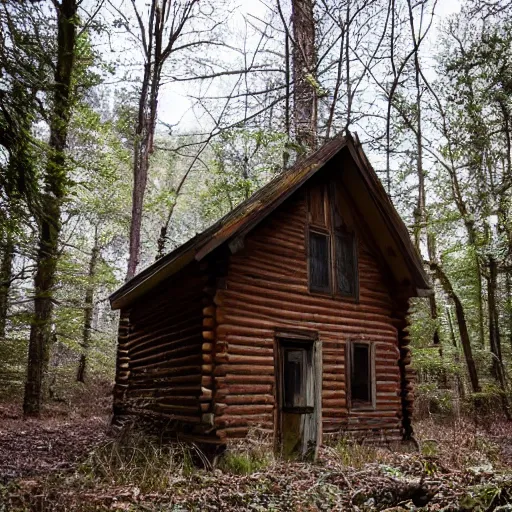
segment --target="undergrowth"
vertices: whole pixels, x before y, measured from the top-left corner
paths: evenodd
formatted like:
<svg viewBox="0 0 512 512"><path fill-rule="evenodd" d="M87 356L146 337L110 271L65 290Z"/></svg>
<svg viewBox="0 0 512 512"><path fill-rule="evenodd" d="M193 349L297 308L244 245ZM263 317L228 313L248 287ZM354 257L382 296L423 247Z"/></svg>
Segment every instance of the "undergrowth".
<svg viewBox="0 0 512 512"><path fill-rule="evenodd" d="M218 462L217 467L223 471L238 475L247 475L264 469L272 465L276 461L271 440L269 436L261 433L258 429L251 430L246 438L238 442L231 444Z"/></svg>
<svg viewBox="0 0 512 512"><path fill-rule="evenodd" d="M46 474L37 478L14 481L7 487L0 486L0 500L8 500L8 507L0 510L18 511L89 512L100 510L129 510L133 512L238 511L332 510L341 511L350 510L369 511L392 510L404 512L414 510L486 512L512 503L512 473L509 467L512 447L510 426L506 424L496 425L492 431L484 431L467 422L460 421L449 426L427 421L415 426L419 450L402 451L358 441L347 436L341 436L320 447L318 462L283 461L274 456L272 439L255 431L245 440L232 444L214 464L209 465L203 452L192 445L165 443L159 438L135 429L128 429L117 439L104 441L91 451L81 465L68 472Z"/></svg>
<svg viewBox="0 0 512 512"><path fill-rule="evenodd" d="M109 440L99 446L91 452L85 462L81 464L78 471L84 478L92 480L97 479L117 485L128 485L136 482L141 492L164 492L178 478L187 478L196 470L195 461L200 460L209 465L208 461L200 450L193 445L176 442L164 442L156 436L149 435L141 430L129 429L118 438Z"/></svg>
<svg viewBox="0 0 512 512"><path fill-rule="evenodd" d="M378 449L373 445L363 443L349 437L342 436L330 443L330 447L334 456L341 465L358 469L362 468L366 464L374 462L383 462L382 449Z"/></svg>

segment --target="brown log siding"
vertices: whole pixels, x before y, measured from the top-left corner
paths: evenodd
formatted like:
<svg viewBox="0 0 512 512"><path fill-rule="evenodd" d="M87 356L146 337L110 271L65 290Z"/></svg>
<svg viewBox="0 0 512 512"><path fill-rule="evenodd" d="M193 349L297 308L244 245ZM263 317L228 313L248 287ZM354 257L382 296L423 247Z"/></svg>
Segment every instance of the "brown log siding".
<svg viewBox="0 0 512 512"><path fill-rule="evenodd" d="M203 328L203 312L207 274L194 264L189 266L185 272L163 282L154 290L131 307L130 312L123 311L119 340L116 392L117 410L119 414L127 413L159 416L180 426L180 430L201 423L201 385L203 378L202 334Z"/></svg>
<svg viewBox="0 0 512 512"><path fill-rule="evenodd" d="M216 312L215 405L217 434L222 438L244 436L253 425L273 434L275 415L274 342L276 328L299 328L317 331L322 345L323 371L322 402L322 421L324 433L378 429L380 433L392 438L399 438L401 426L400 373L398 364L399 354L396 321L393 317L393 302L376 258L358 236L359 301L309 293L305 241L307 207L304 193L298 192L245 238L245 248L231 257L225 286L219 288L215 296ZM367 340L375 343L376 395L376 410L348 411L345 390L345 345L348 340Z"/></svg>

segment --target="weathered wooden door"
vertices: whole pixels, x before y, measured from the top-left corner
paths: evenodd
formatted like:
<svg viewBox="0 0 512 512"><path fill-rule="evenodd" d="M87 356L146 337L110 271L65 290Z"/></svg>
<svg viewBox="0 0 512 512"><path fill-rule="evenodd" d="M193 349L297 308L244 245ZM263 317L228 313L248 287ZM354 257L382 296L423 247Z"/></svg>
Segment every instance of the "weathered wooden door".
<svg viewBox="0 0 512 512"><path fill-rule="evenodd" d="M278 432L279 450L284 458L315 458L319 439L319 421L321 404L318 398L320 386L316 365L315 342L311 340L298 340L286 339L278 339L278 362L277 366L278 374Z"/></svg>

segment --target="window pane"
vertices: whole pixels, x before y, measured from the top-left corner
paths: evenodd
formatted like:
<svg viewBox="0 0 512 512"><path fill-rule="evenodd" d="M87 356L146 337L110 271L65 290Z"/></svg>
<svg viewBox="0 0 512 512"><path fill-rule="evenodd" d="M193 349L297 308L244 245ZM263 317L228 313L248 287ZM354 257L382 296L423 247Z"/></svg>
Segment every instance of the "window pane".
<svg viewBox="0 0 512 512"><path fill-rule="evenodd" d="M337 285L339 293L344 295L355 296L356 294L356 281L357 271L355 258L354 241L354 235L347 233L336 233L336 265Z"/></svg>
<svg viewBox="0 0 512 512"><path fill-rule="evenodd" d="M351 383L351 397L353 402L356 401L371 402L370 369L370 359L369 355L370 347L365 344L354 344L352 347Z"/></svg>
<svg viewBox="0 0 512 512"><path fill-rule="evenodd" d="M330 291L330 282L329 275L330 273L329 236L310 231L309 236L310 279L310 289L317 291Z"/></svg>

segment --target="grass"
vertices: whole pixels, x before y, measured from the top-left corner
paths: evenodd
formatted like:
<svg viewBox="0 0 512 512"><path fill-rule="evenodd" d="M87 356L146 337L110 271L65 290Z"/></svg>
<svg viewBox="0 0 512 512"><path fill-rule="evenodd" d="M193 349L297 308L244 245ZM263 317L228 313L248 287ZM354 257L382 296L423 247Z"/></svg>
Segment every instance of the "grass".
<svg viewBox="0 0 512 512"><path fill-rule="evenodd" d="M319 460L314 463L282 461L274 456L272 440L255 430L249 437L230 446L213 468L201 459L205 456L195 447L178 443L162 443L158 436L149 436L136 428L127 429L123 436L115 440L107 440L95 448L78 467L73 470L13 482L8 488L0 488L0 512L30 510L59 512L63 511L129 510L134 512L223 510L227 511L352 510L354 504L361 502L360 510L382 510L410 500L404 497L404 487L424 480L435 489L435 500L422 510L470 510L483 511L512 502L512 474L502 453L512 445L509 441L511 432L508 424L496 425L495 430L486 432L464 421L441 425L428 421L415 426L420 450L407 453L360 442L347 436L340 437L321 447ZM7 508L2 509L1 500L8 501Z"/></svg>
<svg viewBox="0 0 512 512"><path fill-rule="evenodd" d="M136 483L141 492L164 492L178 480L188 478L196 469L194 461L198 459L208 462L198 448L181 443L162 443L158 437L149 435L140 430L129 428L120 438L108 440L91 452L85 462L77 469L81 476L92 481L98 480L117 485L130 485Z"/></svg>
<svg viewBox="0 0 512 512"><path fill-rule="evenodd" d="M381 462L385 462L384 451L383 449L371 444L366 444L348 436L341 436L331 440L328 449L341 466L359 469L370 463Z"/></svg>
<svg viewBox="0 0 512 512"><path fill-rule="evenodd" d="M269 436L261 433L258 429L253 429L245 439L231 445L219 460L217 467L221 470L236 475L248 475L267 468L276 462L272 442Z"/></svg>

